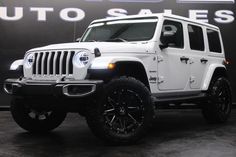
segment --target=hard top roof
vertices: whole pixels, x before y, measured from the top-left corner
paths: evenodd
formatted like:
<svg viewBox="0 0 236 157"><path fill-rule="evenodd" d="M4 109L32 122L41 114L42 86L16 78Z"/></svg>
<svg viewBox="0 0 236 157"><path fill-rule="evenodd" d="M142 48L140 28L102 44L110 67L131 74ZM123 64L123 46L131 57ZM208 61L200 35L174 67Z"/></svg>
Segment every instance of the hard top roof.
<svg viewBox="0 0 236 157"><path fill-rule="evenodd" d="M92 24L95 23L108 21L121 20L136 18L143 18L156 17L160 18L161 17L171 18L185 21L192 23L198 24L201 25L208 27L213 28L218 30L219 28L217 26L202 22L181 16L171 14L163 13L155 13L153 14L137 15L131 15L119 17L111 17L102 19L94 20L92 23Z"/></svg>

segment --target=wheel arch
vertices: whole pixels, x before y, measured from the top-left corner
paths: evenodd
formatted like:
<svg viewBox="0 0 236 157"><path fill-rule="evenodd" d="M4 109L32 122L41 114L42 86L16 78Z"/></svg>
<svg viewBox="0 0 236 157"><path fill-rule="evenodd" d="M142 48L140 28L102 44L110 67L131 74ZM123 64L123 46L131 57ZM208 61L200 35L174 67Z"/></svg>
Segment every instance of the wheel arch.
<svg viewBox="0 0 236 157"><path fill-rule="evenodd" d="M211 65L208 69L208 71L206 75L205 76L205 77L202 89L203 91L207 91L209 87L212 80L216 77L222 76L228 78L226 67L224 65L220 65L214 64L216 65Z"/></svg>
<svg viewBox="0 0 236 157"><path fill-rule="evenodd" d="M116 77L122 76L133 77L139 80L145 85L147 86L150 91L150 87L148 79L148 74L143 62L142 61L142 60L136 57L120 57L114 56L116 57L100 57L95 59L92 63L89 70L90 75L91 73L93 74L91 78L100 79L104 79L105 77L106 81L108 81L113 78ZM115 64L115 68L113 70L109 70L108 68L108 64L111 63Z"/></svg>
<svg viewBox="0 0 236 157"><path fill-rule="evenodd" d="M140 81L145 85L147 86L150 91L150 87L146 70L144 66L141 62L135 61L119 61L117 62L116 63L116 75L118 76L122 76L133 77Z"/></svg>

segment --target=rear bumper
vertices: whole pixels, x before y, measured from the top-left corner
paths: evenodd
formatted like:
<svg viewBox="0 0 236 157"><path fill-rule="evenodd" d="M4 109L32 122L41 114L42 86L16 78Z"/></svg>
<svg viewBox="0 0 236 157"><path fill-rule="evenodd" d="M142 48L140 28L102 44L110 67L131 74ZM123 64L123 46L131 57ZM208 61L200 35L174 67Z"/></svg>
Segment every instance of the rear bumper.
<svg viewBox="0 0 236 157"><path fill-rule="evenodd" d="M4 83L4 91L8 94L18 96L52 96L79 97L85 97L93 94L101 90L102 90L103 85L103 81L99 80L69 80L62 81L64 80L52 81L39 81L24 79L6 79Z"/></svg>

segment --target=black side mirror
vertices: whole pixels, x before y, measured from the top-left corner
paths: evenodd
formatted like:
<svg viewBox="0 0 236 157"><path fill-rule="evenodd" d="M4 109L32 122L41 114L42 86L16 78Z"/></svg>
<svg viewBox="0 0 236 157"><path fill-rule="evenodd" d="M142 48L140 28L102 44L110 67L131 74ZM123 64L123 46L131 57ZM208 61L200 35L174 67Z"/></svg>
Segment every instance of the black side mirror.
<svg viewBox="0 0 236 157"><path fill-rule="evenodd" d="M170 45L166 44L161 43L159 46L161 50L168 48L169 46Z"/></svg>
<svg viewBox="0 0 236 157"><path fill-rule="evenodd" d="M161 39L161 44L159 46L161 50L162 50L169 47L169 45L171 42L172 40L173 42L173 38L175 34L175 32L171 31L165 31L167 32L163 32Z"/></svg>

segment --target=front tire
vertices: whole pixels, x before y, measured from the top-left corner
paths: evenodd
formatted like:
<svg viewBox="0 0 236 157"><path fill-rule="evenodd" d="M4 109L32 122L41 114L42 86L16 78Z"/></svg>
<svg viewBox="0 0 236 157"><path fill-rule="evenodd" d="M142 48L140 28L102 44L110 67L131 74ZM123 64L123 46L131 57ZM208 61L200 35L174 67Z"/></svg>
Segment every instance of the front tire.
<svg viewBox="0 0 236 157"><path fill-rule="evenodd" d="M113 80L105 86L104 91L102 98L99 103L91 105L88 108L87 122L92 131L96 136L100 138L106 142L114 144L128 144L133 143L140 139L144 136L153 120L153 113L154 115L153 105L149 90L147 88L143 83L133 78L121 77Z"/></svg>
<svg viewBox="0 0 236 157"><path fill-rule="evenodd" d="M30 132L35 133L43 133L48 132L56 128L63 122L65 118L67 113L59 108L55 109L45 110L47 109L36 109L30 105L26 105L25 102L27 100L15 98L12 100L11 107L11 113L16 123L22 128Z"/></svg>
<svg viewBox="0 0 236 157"><path fill-rule="evenodd" d="M207 103L202 106L202 112L204 117L208 123L214 123L212 124L220 123L224 123L229 119L232 107L232 101L230 84L228 80L226 78L222 77L218 77L212 81L210 86L208 92L209 99Z"/></svg>

